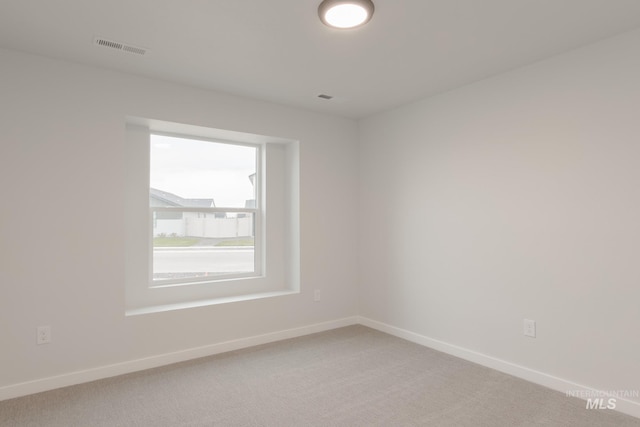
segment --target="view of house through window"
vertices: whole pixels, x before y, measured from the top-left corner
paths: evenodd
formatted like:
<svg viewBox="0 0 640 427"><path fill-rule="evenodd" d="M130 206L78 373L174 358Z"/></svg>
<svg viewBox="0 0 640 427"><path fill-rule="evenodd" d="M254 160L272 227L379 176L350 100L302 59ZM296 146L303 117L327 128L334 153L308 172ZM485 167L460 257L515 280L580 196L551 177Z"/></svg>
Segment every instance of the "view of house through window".
<svg viewBox="0 0 640 427"><path fill-rule="evenodd" d="M149 202L153 233L153 285L174 284L259 275L261 269L259 252L260 218L258 190L260 173L258 169L259 146L220 142L182 137L152 134L150 140L150 179Z"/></svg>

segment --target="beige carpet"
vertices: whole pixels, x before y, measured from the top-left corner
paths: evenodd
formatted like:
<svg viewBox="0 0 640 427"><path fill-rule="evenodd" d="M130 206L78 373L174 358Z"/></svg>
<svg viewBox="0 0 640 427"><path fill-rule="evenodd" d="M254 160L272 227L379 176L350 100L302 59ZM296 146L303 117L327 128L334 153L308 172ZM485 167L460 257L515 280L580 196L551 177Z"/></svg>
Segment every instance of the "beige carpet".
<svg viewBox="0 0 640 427"><path fill-rule="evenodd" d="M480 427L553 426L606 427L640 426L640 420L607 410L586 410L585 402L515 378L361 326L352 326L331 331L76 386L0 402L0 426L83 426L410 426L467 426Z"/></svg>

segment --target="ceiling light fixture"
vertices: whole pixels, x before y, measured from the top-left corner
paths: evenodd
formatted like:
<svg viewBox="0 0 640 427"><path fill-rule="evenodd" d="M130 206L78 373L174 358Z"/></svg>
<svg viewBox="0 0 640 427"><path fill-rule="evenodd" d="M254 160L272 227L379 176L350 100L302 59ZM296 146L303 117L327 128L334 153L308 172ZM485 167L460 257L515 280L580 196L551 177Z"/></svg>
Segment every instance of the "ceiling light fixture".
<svg viewBox="0 0 640 427"><path fill-rule="evenodd" d="M371 18L374 12L374 3L370 0L323 0L318 9L318 13L321 20L325 25L336 28L347 29L358 27L367 23Z"/></svg>

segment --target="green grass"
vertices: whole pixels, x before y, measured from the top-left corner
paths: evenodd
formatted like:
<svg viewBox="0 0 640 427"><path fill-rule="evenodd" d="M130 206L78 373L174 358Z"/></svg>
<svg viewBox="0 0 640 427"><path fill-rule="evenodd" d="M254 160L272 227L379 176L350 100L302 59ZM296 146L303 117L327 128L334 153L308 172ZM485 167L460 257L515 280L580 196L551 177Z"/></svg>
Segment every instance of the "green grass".
<svg viewBox="0 0 640 427"><path fill-rule="evenodd" d="M155 237L153 240L153 247L184 247L193 246L199 242L199 239L195 238L183 237Z"/></svg>
<svg viewBox="0 0 640 427"><path fill-rule="evenodd" d="M244 239L241 239L227 240L217 243L216 246L254 246L254 239L252 238L248 238Z"/></svg>

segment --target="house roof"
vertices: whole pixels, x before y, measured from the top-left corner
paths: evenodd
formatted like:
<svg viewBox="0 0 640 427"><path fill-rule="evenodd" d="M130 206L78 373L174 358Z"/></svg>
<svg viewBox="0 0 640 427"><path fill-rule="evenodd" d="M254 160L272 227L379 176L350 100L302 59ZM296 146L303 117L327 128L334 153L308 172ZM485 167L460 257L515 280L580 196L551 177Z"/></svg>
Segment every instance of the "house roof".
<svg viewBox="0 0 640 427"><path fill-rule="evenodd" d="M215 207L215 203L213 198L202 199L184 198L172 193L153 188L150 188L150 206L164 206L187 207Z"/></svg>

